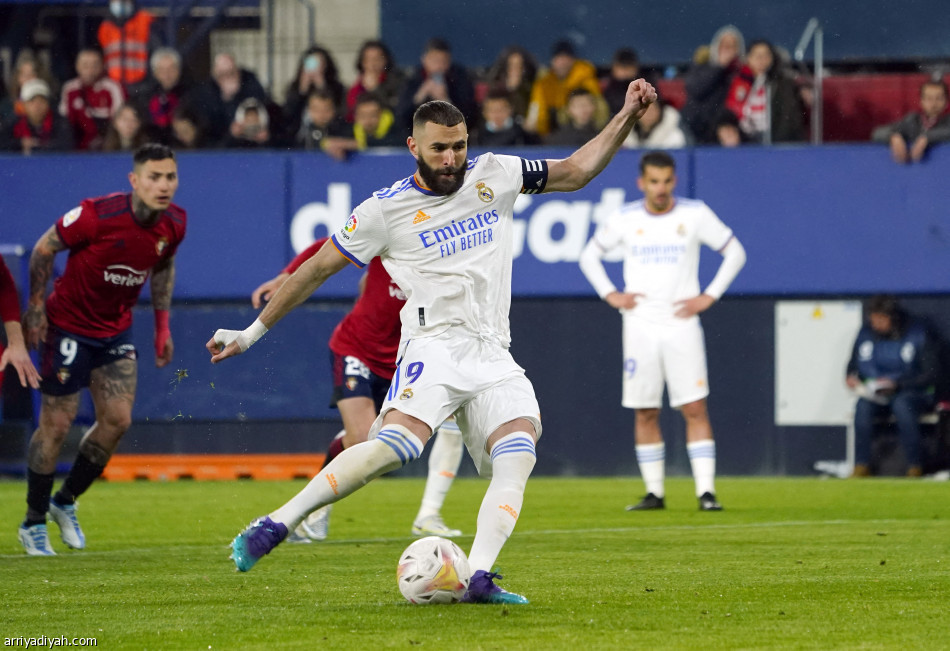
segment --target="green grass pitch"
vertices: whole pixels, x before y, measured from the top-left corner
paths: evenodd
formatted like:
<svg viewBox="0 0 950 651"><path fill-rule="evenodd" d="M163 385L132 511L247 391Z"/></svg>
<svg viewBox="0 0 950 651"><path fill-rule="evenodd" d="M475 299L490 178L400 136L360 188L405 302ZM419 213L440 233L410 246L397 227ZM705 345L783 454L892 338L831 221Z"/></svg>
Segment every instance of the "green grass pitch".
<svg viewBox="0 0 950 651"><path fill-rule="evenodd" d="M227 544L251 519L280 505L302 486L302 482L243 482L98 483L80 501L79 515L89 542L85 552L67 551L50 523L56 558L27 558L15 538L24 509L25 484L0 481L0 594L0 637L95 637L105 649L439 648L452 649L696 649L783 648L810 649L947 648L950 643L950 497L946 483L897 479L855 480L720 478L717 487L725 512L699 513L689 478L669 480L666 512L628 513L622 508L643 494L637 478L565 479L535 477L529 481L522 517L498 562L505 579L499 585L530 597L528 606L412 606L402 599L395 582L396 562L405 545L423 487L421 479L379 479L336 506L327 543L281 546L246 575L234 571ZM485 481L465 478L454 485L443 511L447 522L471 534ZM473 540L469 534L459 542L466 551Z"/></svg>

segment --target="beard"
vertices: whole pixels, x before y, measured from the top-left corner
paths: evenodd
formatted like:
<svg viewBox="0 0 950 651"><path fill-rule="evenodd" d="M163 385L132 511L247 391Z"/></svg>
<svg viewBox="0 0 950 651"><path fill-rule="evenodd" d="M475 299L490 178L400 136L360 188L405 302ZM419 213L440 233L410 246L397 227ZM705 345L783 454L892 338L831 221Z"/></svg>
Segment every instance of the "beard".
<svg viewBox="0 0 950 651"><path fill-rule="evenodd" d="M432 191L439 195L450 195L458 191L463 184L467 166L467 162L458 168L440 168L438 171L428 165L420 156L417 160L419 173L426 186ZM444 174L448 171L448 175Z"/></svg>

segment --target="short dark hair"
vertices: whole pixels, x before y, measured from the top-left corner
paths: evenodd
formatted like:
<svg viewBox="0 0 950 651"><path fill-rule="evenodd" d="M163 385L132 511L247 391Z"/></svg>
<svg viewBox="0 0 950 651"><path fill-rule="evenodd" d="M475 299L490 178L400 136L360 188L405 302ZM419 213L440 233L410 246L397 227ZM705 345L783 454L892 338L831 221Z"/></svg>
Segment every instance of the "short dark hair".
<svg viewBox="0 0 950 651"><path fill-rule="evenodd" d="M926 81L921 85L920 90L920 96L923 96L924 89L928 87L928 86L940 88L943 90L944 96L946 98L950 98L950 93L946 84L943 80L938 78L934 78Z"/></svg>
<svg viewBox="0 0 950 651"><path fill-rule="evenodd" d="M148 161L157 161L169 159L175 160L174 151L168 146L153 142L149 142L142 145L133 152L133 162L136 167Z"/></svg>
<svg viewBox="0 0 950 651"><path fill-rule="evenodd" d="M553 45L551 54L552 58L561 55L567 55L571 57L576 57L576 51L570 40L563 39L558 41Z"/></svg>
<svg viewBox="0 0 950 651"><path fill-rule="evenodd" d="M612 63L624 65L639 65L638 55L634 49L629 47L621 47L613 55Z"/></svg>
<svg viewBox="0 0 950 651"><path fill-rule="evenodd" d="M645 170L647 166L651 166L661 168L672 168L675 172L675 161L671 155L662 151L653 151L645 153L641 158L639 167L641 175L645 174Z"/></svg>
<svg viewBox="0 0 950 651"><path fill-rule="evenodd" d="M439 37L433 37L428 40L425 47L424 52L434 51L439 51L451 54L451 47L449 43L446 39Z"/></svg>
<svg viewBox="0 0 950 651"><path fill-rule="evenodd" d="M593 98L593 93L589 89L582 87L578 87L571 90L568 95L568 102L572 99L576 97L580 97L585 96Z"/></svg>
<svg viewBox="0 0 950 651"><path fill-rule="evenodd" d="M440 100L433 100L423 104L416 109L413 118L413 128L421 127L430 122L443 126L450 127L454 126L460 123L465 124L465 119L461 111L452 104L446 101Z"/></svg>
<svg viewBox="0 0 950 651"><path fill-rule="evenodd" d="M358 95L354 103L354 109L364 104L368 104L373 103L378 105L382 109L388 108L388 106L385 100L382 96L375 92L364 92Z"/></svg>
<svg viewBox="0 0 950 651"><path fill-rule="evenodd" d="M868 315L873 314L881 314L886 315L892 318L899 314L901 310L898 300L895 296L888 294L877 294L869 298L866 305L866 311Z"/></svg>
<svg viewBox="0 0 950 651"><path fill-rule="evenodd" d="M489 90L484 99L483 102L490 100L503 100L510 104L511 104L511 96L507 89L500 87L494 87Z"/></svg>

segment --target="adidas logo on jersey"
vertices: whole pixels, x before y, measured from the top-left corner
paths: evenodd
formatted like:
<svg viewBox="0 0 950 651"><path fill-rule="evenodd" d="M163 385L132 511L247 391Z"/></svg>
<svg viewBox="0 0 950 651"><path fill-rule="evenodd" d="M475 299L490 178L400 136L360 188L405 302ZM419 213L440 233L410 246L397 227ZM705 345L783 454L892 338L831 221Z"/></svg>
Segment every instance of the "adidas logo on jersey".
<svg viewBox="0 0 950 651"><path fill-rule="evenodd" d="M422 210L418 210L413 220L413 224L417 224L430 219L430 216L425 213Z"/></svg>

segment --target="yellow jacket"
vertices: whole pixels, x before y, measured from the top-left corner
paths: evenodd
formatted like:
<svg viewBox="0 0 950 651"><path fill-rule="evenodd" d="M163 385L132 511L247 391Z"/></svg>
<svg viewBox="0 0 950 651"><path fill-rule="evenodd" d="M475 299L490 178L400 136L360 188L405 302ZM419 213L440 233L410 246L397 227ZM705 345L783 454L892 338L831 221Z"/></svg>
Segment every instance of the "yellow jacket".
<svg viewBox="0 0 950 651"><path fill-rule="evenodd" d="M597 118L598 124L605 121L608 110L602 96L596 68L591 62L578 59L565 79L559 79L550 69L543 73L535 82L532 89L527 121L528 128L543 136L551 132L556 126L556 115L566 104L570 92L577 88L583 88L591 92L597 100L598 105Z"/></svg>

